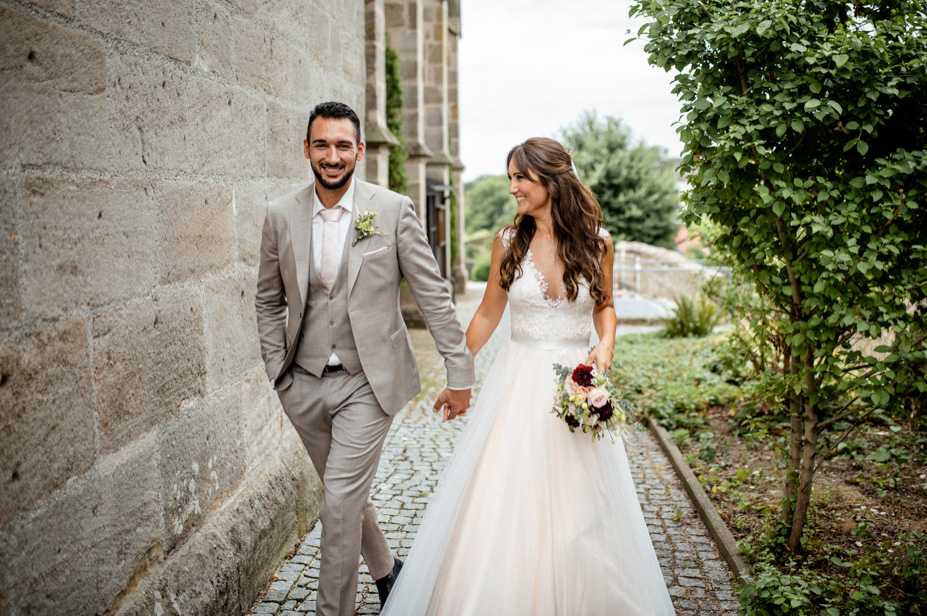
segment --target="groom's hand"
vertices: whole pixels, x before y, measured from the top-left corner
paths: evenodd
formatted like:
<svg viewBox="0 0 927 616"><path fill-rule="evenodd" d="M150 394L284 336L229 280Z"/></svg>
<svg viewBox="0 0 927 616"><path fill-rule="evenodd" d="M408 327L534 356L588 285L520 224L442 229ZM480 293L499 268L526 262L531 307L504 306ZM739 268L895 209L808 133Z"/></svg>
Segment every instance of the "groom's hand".
<svg viewBox="0 0 927 616"><path fill-rule="evenodd" d="M442 423L454 419L459 416L465 416L467 410L470 406L471 394L471 389L461 390L453 390L445 388L441 393L433 407L433 412L443 412Z"/></svg>

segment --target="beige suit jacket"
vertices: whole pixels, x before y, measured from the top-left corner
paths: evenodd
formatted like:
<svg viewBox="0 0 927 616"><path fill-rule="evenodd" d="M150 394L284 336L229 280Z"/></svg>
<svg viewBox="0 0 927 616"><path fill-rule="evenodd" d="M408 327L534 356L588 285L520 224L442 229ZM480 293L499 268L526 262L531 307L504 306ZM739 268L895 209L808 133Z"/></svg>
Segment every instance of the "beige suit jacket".
<svg viewBox="0 0 927 616"><path fill-rule="evenodd" d="M385 233L361 240L347 249L349 319L363 370L381 407L388 415L396 412L421 390L417 365L408 332L400 312L398 299L401 280L405 279L422 313L446 365L448 385L456 389L469 389L475 382L473 363L448 290L409 198L355 178L354 219L366 212L376 212L375 227ZM257 326L266 373L277 389L285 389L292 381L291 368L302 325L308 292L312 234L312 211L314 183L269 203L263 229L256 299ZM353 223L347 241L350 245L354 240L356 233Z"/></svg>

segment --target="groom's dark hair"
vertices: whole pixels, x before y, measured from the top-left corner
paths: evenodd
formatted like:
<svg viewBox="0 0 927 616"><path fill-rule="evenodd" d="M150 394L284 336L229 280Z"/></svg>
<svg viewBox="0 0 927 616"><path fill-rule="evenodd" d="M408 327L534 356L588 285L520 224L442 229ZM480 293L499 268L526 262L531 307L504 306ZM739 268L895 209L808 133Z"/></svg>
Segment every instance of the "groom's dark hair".
<svg viewBox="0 0 927 616"><path fill-rule="evenodd" d="M349 119L352 123L354 128L356 144L359 144L361 140L361 131L359 118L352 108L343 103L331 101L318 104L310 113L307 131L307 140L310 139L311 126L315 119L319 117L330 119Z"/></svg>

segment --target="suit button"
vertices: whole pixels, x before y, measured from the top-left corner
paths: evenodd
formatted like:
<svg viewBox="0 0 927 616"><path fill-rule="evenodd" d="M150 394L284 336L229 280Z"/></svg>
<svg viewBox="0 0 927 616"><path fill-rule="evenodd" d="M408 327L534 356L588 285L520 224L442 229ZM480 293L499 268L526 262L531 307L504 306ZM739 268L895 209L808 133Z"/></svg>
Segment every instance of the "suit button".
<svg viewBox="0 0 927 616"><path fill-rule="evenodd" d="M330 300L333 300L334 299L334 295L332 293L329 297Z"/></svg>
<svg viewBox="0 0 927 616"><path fill-rule="evenodd" d="M336 347L336 344L332 344L331 347L333 349L337 348Z"/></svg>
<svg viewBox="0 0 927 616"><path fill-rule="evenodd" d="M335 321L334 323L334 320L330 320L330 325L334 325Z"/></svg>

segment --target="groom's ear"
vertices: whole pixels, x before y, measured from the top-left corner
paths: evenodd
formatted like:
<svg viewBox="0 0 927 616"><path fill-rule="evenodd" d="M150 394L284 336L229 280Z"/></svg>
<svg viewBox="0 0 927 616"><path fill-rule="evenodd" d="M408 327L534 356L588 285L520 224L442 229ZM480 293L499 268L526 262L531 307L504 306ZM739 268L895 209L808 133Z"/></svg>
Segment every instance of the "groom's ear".
<svg viewBox="0 0 927 616"><path fill-rule="evenodd" d="M365 149L365 145L363 141L358 144L357 148L356 161L359 162L363 160Z"/></svg>
<svg viewBox="0 0 927 616"><path fill-rule="evenodd" d="M309 148L309 144L308 139L304 139L303 141L304 145L304 157L308 160L310 159Z"/></svg>

